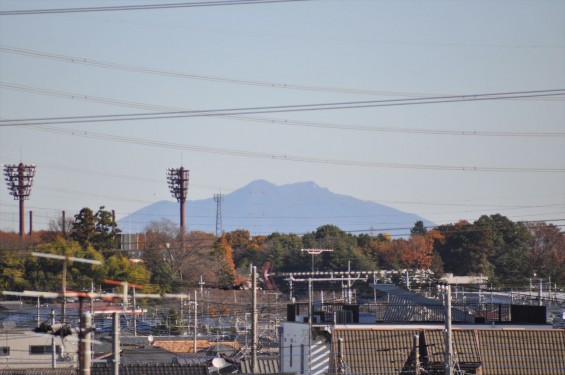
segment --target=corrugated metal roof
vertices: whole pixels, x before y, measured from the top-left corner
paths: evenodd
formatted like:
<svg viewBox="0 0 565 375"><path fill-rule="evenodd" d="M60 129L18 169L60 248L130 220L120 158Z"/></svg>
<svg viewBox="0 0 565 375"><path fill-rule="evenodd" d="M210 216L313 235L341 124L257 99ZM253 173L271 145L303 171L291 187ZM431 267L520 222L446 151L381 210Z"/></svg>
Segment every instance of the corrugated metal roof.
<svg viewBox="0 0 565 375"><path fill-rule="evenodd" d="M481 366L483 375L496 375L565 374L565 331L553 329L490 329L465 328L453 330L453 343L454 359L461 368L475 368ZM402 374L414 365L414 335L420 335L420 363L435 368L442 368L445 354L445 330L439 329L419 328L383 329L336 328L332 333L332 353L330 361L330 374L335 374L339 370L346 374ZM338 357L338 338L343 340L341 346L341 363Z"/></svg>

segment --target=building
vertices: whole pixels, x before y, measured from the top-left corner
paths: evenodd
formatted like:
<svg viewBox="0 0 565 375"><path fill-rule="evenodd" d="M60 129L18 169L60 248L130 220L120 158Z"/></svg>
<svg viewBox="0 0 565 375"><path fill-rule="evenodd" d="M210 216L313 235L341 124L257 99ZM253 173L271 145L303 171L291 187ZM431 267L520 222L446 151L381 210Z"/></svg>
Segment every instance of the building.
<svg viewBox="0 0 565 375"><path fill-rule="evenodd" d="M325 304L315 303L309 308L308 304L294 304L288 305L286 322L281 325L280 372L293 372L300 375L393 374L447 374L445 363L450 341L453 373L490 375L543 374L565 374L565 330L547 325L545 306L468 303L452 306L452 324L449 329L451 340L447 339L446 310L442 301L415 295L410 299L411 292L395 290L393 286L384 288L395 296L382 303L367 307L350 304Z"/></svg>
<svg viewBox="0 0 565 375"><path fill-rule="evenodd" d="M5 329L0 331L0 366L5 369L44 368L51 368L54 361L57 368L61 368L76 367L78 363L78 343L76 336L63 339L59 336L55 336L47 334L40 334L27 330Z"/></svg>

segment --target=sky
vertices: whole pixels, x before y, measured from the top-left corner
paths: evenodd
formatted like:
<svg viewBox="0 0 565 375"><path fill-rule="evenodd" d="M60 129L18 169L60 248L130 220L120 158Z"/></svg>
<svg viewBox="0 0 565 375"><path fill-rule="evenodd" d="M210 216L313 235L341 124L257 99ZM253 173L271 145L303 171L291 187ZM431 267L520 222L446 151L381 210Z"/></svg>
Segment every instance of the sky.
<svg viewBox="0 0 565 375"><path fill-rule="evenodd" d="M183 166L190 170L189 200L207 199L218 193L228 194L255 180L264 179L278 185L311 181L333 192L394 207L443 225L499 213L515 221L546 221L565 225L565 1L408 1L352 0L268 1L248 5L240 1L167 1L180 6L156 9L157 1L62 1L0 0L0 164L36 164L36 176L26 210L33 210L33 229L45 228L64 211L69 218L83 207L114 209L118 219L156 201L173 200L166 183L166 169ZM0 188L0 230L18 231L18 205L5 186ZM92 11L64 11L87 7L99 8ZM223 223L229 222L231 213L224 212ZM44 9L60 9L55 12L37 12ZM9 13L29 9L27 14ZM124 5L121 10L104 8Z"/></svg>

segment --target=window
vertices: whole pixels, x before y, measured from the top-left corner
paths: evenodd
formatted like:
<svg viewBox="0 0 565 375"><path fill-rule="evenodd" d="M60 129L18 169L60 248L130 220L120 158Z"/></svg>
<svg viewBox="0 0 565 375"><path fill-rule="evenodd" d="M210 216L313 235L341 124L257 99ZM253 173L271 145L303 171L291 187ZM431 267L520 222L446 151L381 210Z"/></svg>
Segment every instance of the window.
<svg viewBox="0 0 565 375"><path fill-rule="evenodd" d="M29 347L29 354L32 355L50 354L52 353L52 349L51 345L33 345ZM61 348L58 344L56 347L56 353L59 354L61 353Z"/></svg>
<svg viewBox="0 0 565 375"><path fill-rule="evenodd" d="M0 347L0 357L3 357L10 356L10 347Z"/></svg>

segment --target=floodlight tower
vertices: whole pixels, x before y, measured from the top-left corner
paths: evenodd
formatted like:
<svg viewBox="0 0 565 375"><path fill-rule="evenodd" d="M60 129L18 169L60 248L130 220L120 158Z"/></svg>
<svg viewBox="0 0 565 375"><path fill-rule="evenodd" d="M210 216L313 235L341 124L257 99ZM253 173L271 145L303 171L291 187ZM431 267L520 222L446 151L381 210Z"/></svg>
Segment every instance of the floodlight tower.
<svg viewBox="0 0 565 375"><path fill-rule="evenodd" d="M185 204L187 196L188 191L189 177L189 170L182 168L167 168L167 179L169 188L172 195L180 204L180 225L182 238L184 238L185 226Z"/></svg>
<svg viewBox="0 0 565 375"><path fill-rule="evenodd" d="M13 196L15 200L19 200L19 225L20 237L23 237L25 231L24 216L24 200L29 199L35 173L35 165L28 165L21 163L17 164L9 165L4 165L4 176L10 192L9 194Z"/></svg>

